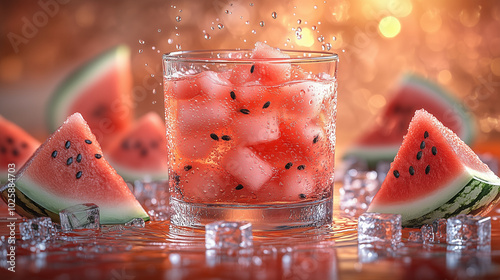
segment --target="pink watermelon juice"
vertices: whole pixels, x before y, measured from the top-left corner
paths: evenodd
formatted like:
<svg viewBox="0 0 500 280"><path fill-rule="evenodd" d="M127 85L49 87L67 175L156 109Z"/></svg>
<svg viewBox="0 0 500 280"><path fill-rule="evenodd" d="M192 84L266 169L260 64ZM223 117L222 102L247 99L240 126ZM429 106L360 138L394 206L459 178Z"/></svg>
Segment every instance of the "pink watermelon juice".
<svg viewBox="0 0 500 280"><path fill-rule="evenodd" d="M336 106L336 55L327 53L283 52L258 42L255 49L249 51L179 52L166 55L164 60L165 76L164 82L170 192L172 199L188 203L232 206L285 205L331 201L333 188Z"/></svg>

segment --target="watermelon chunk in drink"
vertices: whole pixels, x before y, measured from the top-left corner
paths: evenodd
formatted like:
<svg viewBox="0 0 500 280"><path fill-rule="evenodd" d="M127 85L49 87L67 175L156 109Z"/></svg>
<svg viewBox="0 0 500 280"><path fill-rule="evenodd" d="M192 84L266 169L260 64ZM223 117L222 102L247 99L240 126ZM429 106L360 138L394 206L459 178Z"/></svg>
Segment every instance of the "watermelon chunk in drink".
<svg viewBox="0 0 500 280"><path fill-rule="evenodd" d="M336 93L331 76L311 73L302 69L300 64L292 65L289 55L259 42L255 49L230 69L213 70L210 65L201 68L211 69L195 74L188 74L179 79L171 77L165 81L165 99L170 172L171 176L170 191L173 198L189 202L205 203L242 204L296 203L306 201L314 201L324 198L324 190L333 187L333 172L334 138L327 135L334 125L335 113L328 109L336 106Z"/></svg>

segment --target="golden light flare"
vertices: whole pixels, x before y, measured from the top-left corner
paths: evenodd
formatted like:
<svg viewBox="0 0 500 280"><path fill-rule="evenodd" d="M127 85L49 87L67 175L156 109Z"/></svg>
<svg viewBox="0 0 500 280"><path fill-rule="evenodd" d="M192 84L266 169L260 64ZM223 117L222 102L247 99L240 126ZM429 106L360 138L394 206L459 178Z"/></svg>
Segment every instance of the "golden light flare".
<svg viewBox="0 0 500 280"><path fill-rule="evenodd" d="M397 18L393 16L388 16L383 18L382 18L379 23L378 28L380 32L384 37L389 38L393 38L399 34L401 30L401 24Z"/></svg>
<svg viewBox="0 0 500 280"><path fill-rule="evenodd" d="M301 37L301 39L299 39L296 37L295 36L295 41L298 46L305 47L311 47L315 42L314 34L311 29L307 28L302 28Z"/></svg>

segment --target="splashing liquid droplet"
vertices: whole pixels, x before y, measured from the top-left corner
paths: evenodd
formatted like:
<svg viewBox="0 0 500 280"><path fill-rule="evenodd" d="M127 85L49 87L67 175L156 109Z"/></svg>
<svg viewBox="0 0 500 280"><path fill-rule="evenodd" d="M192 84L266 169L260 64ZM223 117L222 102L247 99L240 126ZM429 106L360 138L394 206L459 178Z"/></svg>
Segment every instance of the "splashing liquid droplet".
<svg viewBox="0 0 500 280"><path fill-rule="evenodd" d="M272 16L273 19L276 19L277 17L277 13L276 12L272 12L271 16Z"/></svg>
<svg viewBox="0 0 500 280"><path fill-rule="evenodd" d="M298 19L297 21L297 25L298 23L300 26L301 22L301 19Z"/></svg>
<svg viewBox="0 0 500 280"><path fill-rule="evenodd" d="M157 32L161 33L159 32L163 31L161 29L157 29Z"/></svg>
<svg viewBox="0 0 500 280"><path fill-rule="evenodd" d="M138 52L139 54L143 52L142 48L141 50L140 48Z"/></svg>
<svg viewBox="0 0 500 280"><path fill-rule="evenodd" d="M167 40L168 44L172 44L173 43L173 39L169 39Z"/></svg>
<svg viewBox="0 0 500 280"><path fill-rule="evenodd" d="M204 35L204 37L206 40L210 40L211 38L211 37L208 33Z"/></svg>
<svg viewBox="0 0 500 280"><path fill-rule="evenodd" d="M143 45L144 43L145 45L145 41L143 40L139 40L139 44Z"/></svg>
<svg viewBox="0 0 500 280"><path fill-rule="evenodd" d="M262 27L266 26L265 25L265 22L264 21L260 21L259 25Z"/></svg>
<svg viewBox="0 0 500 280"><path fill-rule="evenodd" d="M178 22L179 22L183 19L179 16L176 16L175 20Z"/></svg>
<svg viewBox="0 0 500 280"><path fill-rule="evenodd" d="M177 50L181 50L181 45L179 44L177 44L176 47Z"/></svg>
<svg viewBox="0 0 500 280"><path fill-rule="evenodd" d="M324 36L320 36L316 39L320 42L323 42L324 40Z"/></svg>
<svg viewBox="0 0 500 280"><path fill-rule="evenodd" d="M220 29L223 29L224 27L224 25L220 23L216 26Z"/></svg>
<svg viewBox="0 0 500 280"><path fill-rule="evenodd" d="M312 26L311 28L314 32L317 28L316 26Z"/></svg>

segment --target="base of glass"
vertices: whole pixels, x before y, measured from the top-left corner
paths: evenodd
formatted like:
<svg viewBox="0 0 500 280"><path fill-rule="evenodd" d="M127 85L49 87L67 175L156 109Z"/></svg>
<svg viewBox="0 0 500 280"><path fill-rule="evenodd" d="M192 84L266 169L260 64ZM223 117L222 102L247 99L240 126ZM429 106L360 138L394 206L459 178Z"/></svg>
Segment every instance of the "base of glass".
<svg viewBox="0 0 500 280"><path fill-rule="evenodd" d="M244 221L251 222L253 230L269 231L276 230L283 230L302 227L318 227L332 223L333 209L333 197L328 198L317 201L286 204L270 205L238 205L210 204L190 203L181 201L172 197L170 199L170 206L172 211L171 224L176 226L201 229L207 224L218 220L235 221Z"/></svg>

